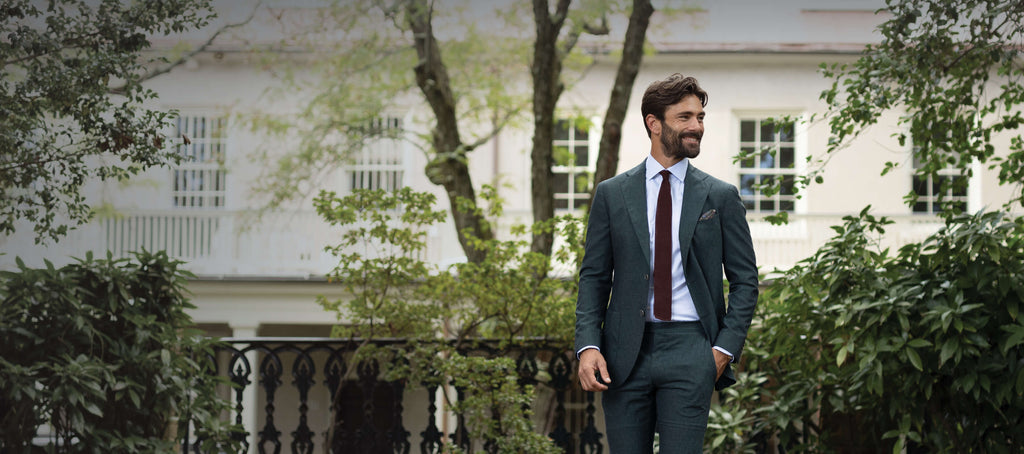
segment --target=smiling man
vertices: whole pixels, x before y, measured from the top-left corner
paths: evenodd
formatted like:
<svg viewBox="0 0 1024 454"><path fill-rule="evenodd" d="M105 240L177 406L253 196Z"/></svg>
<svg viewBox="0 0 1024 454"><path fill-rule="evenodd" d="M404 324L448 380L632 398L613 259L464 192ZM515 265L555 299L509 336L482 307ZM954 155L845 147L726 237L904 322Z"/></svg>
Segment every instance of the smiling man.
<svg viewBox="0 0 1024 454"><path fill-rule="evenodd" d="M601 393L611 454L651 453L654 433L659 432L661 453L701 453L712 392L735 383L730 364L739 358L756 304L758 292L757 268L744 208L736 188L695 168L689 161L699 155L708 96L694 78L675 74L651 84L643 95L641 112L651 142L649 158L635 168L598 184L590 214L576 310L576 347L580 361L578 372L583 389ZM723 290L723 273L729 284L729 303L727 307Z"/></svg>

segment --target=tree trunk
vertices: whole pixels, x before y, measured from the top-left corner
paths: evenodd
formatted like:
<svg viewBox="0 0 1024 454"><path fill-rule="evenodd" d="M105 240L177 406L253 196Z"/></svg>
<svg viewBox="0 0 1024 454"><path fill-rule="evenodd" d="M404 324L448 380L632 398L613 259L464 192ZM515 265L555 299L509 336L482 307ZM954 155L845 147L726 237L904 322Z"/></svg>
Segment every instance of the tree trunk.
<svg viewBox="0 0 1024 454"><path fill-rule="evenodd" d="M567 16L570 0L559 0L554 15L550 13L547 0L533 0L533 4L536 33L532 68L534 129L531 158L532 201L533 221L540 222L554 218L554 194L552 182L554 119L555 107L564 87L560 80L563 56L558 51L558 36ZM531 250L547 255L551 254L553 243L553 232L534 232Z"/></svg>
<svg viewBox="0 0 1024 454"><path fill-rule="evenodd" d="M478 263L484 259L484 252L473 247L468 234L484 240L493 237L491 227L480 211L475 209L477 203L474 188L467 164L467 154L470 150L461 140L456 117L455 102L446 68L441 58L440 50L432 28L432 12L430 2L423 0L409 0L406 4L406 19L414 35L414 44L419 60L414 69L417 83L434 114L436 124L432 131L433 152L431 161L426 168L426 174L432 183L443 186L447 193L459 240L469 262Z"/></svg>
<svg viewBox="0 0 1024 454"><path fill-rule="evenodd" d="M596 168L590 195L592 201L597 184L615 175L618 167L623 123L631 95L631 91L641 64L646 33L654 9L650 0L634 0L623 48L622 56L611 93L608 108L605 115Z"/></svg>

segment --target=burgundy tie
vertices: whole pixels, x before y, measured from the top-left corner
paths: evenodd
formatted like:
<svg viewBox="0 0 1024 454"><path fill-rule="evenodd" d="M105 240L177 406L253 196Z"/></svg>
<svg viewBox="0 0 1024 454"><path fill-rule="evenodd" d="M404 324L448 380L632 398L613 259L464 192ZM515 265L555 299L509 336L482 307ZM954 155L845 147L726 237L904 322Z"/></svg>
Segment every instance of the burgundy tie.
<svg viewBox="0 0 1024 454"><path fill-rule="evenodd" d="M669 179L671 174L667 169L660 172L662 179L656 208L654 266L653 274L654 284L654 317L659 320L671 320L672 259L672 212L671 189Z"/></svg>

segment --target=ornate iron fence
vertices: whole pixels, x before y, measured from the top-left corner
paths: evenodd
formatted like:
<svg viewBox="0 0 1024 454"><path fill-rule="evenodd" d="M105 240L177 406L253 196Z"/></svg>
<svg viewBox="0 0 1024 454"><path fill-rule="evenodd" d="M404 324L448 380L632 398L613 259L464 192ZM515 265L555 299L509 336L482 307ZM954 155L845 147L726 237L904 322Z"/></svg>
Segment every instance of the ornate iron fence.
<svg viewBox="0 0 1024 454"><path fill-rule="evenodd" d="M252 453L350 453L429 454L441 452L445 443L455 443L467 452L496 452L498 447L484 440L470 440L463 415L451 413L439 393L447 393L448 399L460 399L463 389L385 380L379 357L369 357L355 364L350 361L362 341L325 338L226 338L226 346L217 351L217 371L235 385L229 392L234 409L228 417L247 428L244 443ZM534 404L536 426L567 453L598 454L603 452L602 435L595 423L597 410L592 393L582 391L575 377L576 357L565 345L537 340L526 340L511 348L499 349L496 343L480 343L463 350L462 354L492 357L503 356L514 358L521 385L534 385L538 395ZM373 340L376 345L402 349L406 342L400 339ZM185 438L182 452L200 453L198 440Z"/></svg>

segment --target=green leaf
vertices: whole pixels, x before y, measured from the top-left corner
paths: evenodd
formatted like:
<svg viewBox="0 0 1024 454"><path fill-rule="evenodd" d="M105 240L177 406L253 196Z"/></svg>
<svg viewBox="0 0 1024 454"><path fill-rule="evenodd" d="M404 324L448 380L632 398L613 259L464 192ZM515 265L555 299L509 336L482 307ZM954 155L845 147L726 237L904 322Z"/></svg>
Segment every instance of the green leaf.
<svg viewBox="0 0 1024 454"><path fill-rule="evenodd" d="M94 415L99 417L103 417L103 412L95 403L91 402L87 402L85 405L85 410Z"/></svg>
<svg viewBox="0 0 1024 454"><path fill-rule="evenodd" d="M907 345L914 348L920 348L929 347L933 344L928 340L917 338L918 339L913 339L908 342Z"/></svg>
<svg viewBox="0 0 1024 454"><path fill-rule="evenodd" d="M908 348L905 350L909 360L914 367L920 371L924 371L922 361L919 355L914 348Z"/></svg>
<svg viewBox="0 0 1024 454"><path fill-rule="evenodd" d="M944 343L941 349L940 354L940 367L949 359L953 356L956 351L959 342L956 338L951 336Z"/></svg>

